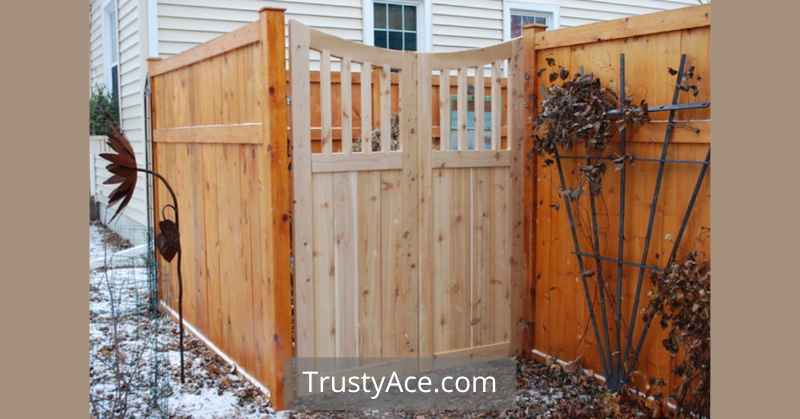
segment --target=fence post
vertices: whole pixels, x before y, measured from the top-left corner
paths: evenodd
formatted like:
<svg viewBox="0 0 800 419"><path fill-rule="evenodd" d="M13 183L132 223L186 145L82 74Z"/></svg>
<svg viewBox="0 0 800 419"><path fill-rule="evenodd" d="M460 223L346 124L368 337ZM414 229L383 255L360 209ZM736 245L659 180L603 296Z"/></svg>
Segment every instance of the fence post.
<svg viewBox="0 0 800 419"><path fill-rule="evenodd" d="M292 341L291 288L290 254L291 242L291 175L289 169L287 82L285 48L285 9L264 8L259 11L260 24L261 67L258 71L263 71L263 110L262 129L264 140L264 149L268 153L263 174L265 199L264 216L268 224L264 230L266 234L260 239L265 240L266 284L266 301L270 303L268 308L271 319L267 323L269 343L265 350L269 357L264 369L266 373L266 384L270 390L272 403L275 409L284 409L284 366L293 354Z"/></svg>
<svg viewBox="0 0 800 419"><path fill-rule="evenodd" d="M537 104L536 89L536 80L537 76L535 42L536 34L545 30L547 26L536 24L528 24L523 27L522 40L523 44L522 57L524 71L525 111L525 119L524 126L525 134L522 150L524 161L522 186L523 220L523 252L525 271L524 317L527 321L527 335L522 344L526 356L534 348L535 336L536 269L536 219L537 173L538 159L533 150L533 130Z"/></svg>

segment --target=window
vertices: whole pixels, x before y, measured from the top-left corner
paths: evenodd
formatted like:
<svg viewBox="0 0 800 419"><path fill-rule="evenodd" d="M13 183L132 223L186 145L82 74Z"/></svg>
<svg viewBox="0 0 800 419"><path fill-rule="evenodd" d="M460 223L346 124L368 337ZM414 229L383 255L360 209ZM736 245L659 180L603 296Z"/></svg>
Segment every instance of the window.
<svg viewBox="0 0 800 419"><path fill-rule="evenodd" d="M417 6L403 3L397 3L375 2L373 6L374 18L373 17L374 33L374 45L380 47L398 50L413 51L418 51L418 41L417 37L418 25Z"/></svg>
<svg viewBox="0 0 800 419"><path fill-rule="evenodd" d="M510 34L511 38L521 37L522 33L522 29L524 25L531 24L538 24L550 27L549 22L551 19L551 14L536 12L511 10Z"/></svg>
<svg viewBox="0 0 800 419"><path fill-rule="evenodd" d="M558 5L533 3L526 1L503 1L503 9L504 25L503 29L504 41L521 36L523 27L529 24L537 24L544 25L549 29L559 29L560 9Z"/></svg>
<svg viewBox="0 0 800 419"><path fill-rule="evenodd" d="M119 78L118 47L118 27L116 2L112 0L107 2L104 9L105 43L105 65L106 63L105 71L106 85L115 101L119 98Z"/></svg>

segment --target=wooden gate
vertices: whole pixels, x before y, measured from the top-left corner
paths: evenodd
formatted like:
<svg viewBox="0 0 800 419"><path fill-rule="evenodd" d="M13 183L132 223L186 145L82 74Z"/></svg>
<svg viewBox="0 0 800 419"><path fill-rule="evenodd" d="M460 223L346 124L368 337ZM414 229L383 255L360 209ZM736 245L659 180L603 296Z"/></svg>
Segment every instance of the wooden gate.
<svg viewBox="0 0 800 419"><path fill-rule="evenodd" d="M294 242L296 349L297 357L381 358L511 354L519 347L523 285L521 184L524 101L520 67L520 40L458 53L420 53L393 51L349 42L290 21L290 35L294 205ZM310 72L319 66L319 94L312 94ZM318 110L320 125L312 128L311 121ZM339 92L331 89L338 80Z"/></svg>

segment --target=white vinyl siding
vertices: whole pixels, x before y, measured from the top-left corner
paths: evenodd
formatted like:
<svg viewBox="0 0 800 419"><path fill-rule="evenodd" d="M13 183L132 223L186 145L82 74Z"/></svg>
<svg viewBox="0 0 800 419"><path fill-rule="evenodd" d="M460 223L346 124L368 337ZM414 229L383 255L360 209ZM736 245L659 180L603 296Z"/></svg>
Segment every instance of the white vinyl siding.
<svg viewBox="0 0 800 419"><path fill-rule="evenodd" d="M503 21L503 0L475 0L471 1L451 0L432 0L432 37L433 51L452 51L491 45L503 41L504 28L511 23ZM536 5L544 5L546 9L557 7L560 12L558 26L562 28L637 15L690 6L699 4L695 0L531 0L515 0L513 4L529 4L531 10L536 10Z"/></svg>
<svg viewBox="0 0 800 419"><path fill-rule="evenodd" d="M169 57L236 29L258 18L258 10L264 7L284 8L288 19L296 19L310 26L345 39L362 42L364 31L363 0L112 0L118 2L118 38L120 89L120 105L122 124L137 154L139 163L145 165L143 89L147 68L146 61L149 51L157 51L160 57ZM418 28L418 46L426 38L430 40L430 50L440 52L487 46L502 41L509 22L504 19L504 2L500 0L419 0L424 6L417 11L427 14ZM695 0L513 0L514 4L529 4L534 12L536 4L559 10L558 27L568 27L698 4ZM90 60L89 76L92 86L106 84L103 8L107 0L90 0ZM144 178L140 178L134 198L125 214L136 223L146 224L146 194ZM102 186L99 198L104 201L110 189ZM152 49L148 45L148 36L158 37ZM148 16L148 11L153 11L156 16Z"/></svg>
<svg viewBox="0 0 800 419"><path fill-rule="evenodd" d="M362 14L363 0L280 0L276 1L258 0L157 0L159 55L165 57L177 54L258 19L257 12L262 7L286 8L287 19L296 19L310 26L349 40L362 41L364 28ZM503 41L504 26L509 24L503 20L503 0L430 0L430 27L418 27L418 42L430 36L433 51L449 51L486 46ZM514 0L516 4L537 4L560 8L559 27L567 27L639 14L649 13L697 4L696 0Z"/></svg>
<svg viewBox="0 0 800 419"><path fill-rule="evenodd" d="M104 78L104 56L103 33L103 4L102 0L92 0L90 4L90 61L90 88L101 85L105 85Z"/></svg>
<svg viewBox="0 0 800 419"><path fill-rule="evenodd" d="M258 10L264 7L285 8L287 19L296 19L310 26L346 39L360 42L362 38L362 7L361 0L329 0L323 1L305 0L264 1L250 0L158 0L158 32L160 56L166 57L179 53L258 19Z"/></svg>
<svg viewBox="0 0 800 419"><path fill-rule="evenodd" d="M477 0L468 2L456 0L432 0L432 51L437 52L443 52L488 46L502 41L502 0Z"/></svg>

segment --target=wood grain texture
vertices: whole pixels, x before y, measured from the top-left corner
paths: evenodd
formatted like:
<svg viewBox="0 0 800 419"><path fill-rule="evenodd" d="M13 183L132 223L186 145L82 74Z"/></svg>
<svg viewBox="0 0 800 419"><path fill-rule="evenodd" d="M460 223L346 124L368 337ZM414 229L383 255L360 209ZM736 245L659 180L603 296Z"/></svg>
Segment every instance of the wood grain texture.
<svg viewBox="0 0 800 419"><path fill-rule="evenodd" d="M523 211L534 211L532 269L535 281L535 300L534 348L568 361L582 356L584 365L597 371L601 366L595 350L595 339L580 285L564 206L558 192L560 187L555 168L535 159L535 199L527 200ZM535 68L546 68L548 56L574 73L581 68L597 75L603 83L614 90L618 88L619 54L624 52L626 59L626 90L635 104L643 99L652 105L670 103L675 78L666 71L667 67L677 68L681 53L686 53L688 62L702 78L698 83L701 93L696 97L682 92L681 102L711 100L708 46L710 27L703 23L706 7L681 9L681 14L698 20L698 24L669 22L633 38L599 35L606 40L539 49L539 41L546 37L554 42L562 31L547 32L536 36ZM652 240L647 263L664 265L699 170L699 165L667 164L662 192L656 212ZM641 256L658 163L638 161L629 165L627 174L624 255L626 260L638 261ZM678 122L668 158L702 160L711 143L710 110L694 110L678 112ZM607 256L616 257L619 204L619 173L612 170L606 174L598 204L601 250ZM677 362L662 348L663 331L653 327L644 346L640 361L641 375L634 384L643 385L650 376L664 378L669 386L677 385L670 368ZM678 257L694 249L708 254L710 239L708 178L700 193ZM651 114L652 122L631 130L626 151L632 155L648 158L658 158L665 129L665 113ZM631 312L637 269L624 268L623 273L622 308L625 329ZM579 231L588 233L590 226L588 197L582 197L575 206ZM576 162L564 160L564 166L569 188L577 184ZM609 285L616 283L616 264L603 263ZM658 22L677 13L669 13L638 17ZM590 249L589 237L582 233L580 239L581 248ZM642 293L642 305L646 305L649 282L646 278ZM615 329L611 328L612 348L617 346ZM547 80L536 78L534 92ZM611 150L617 150L619 140L612 137ZM640 320L635 330L637 337L642 327ZM615 297L614 285L607 292ZM573 153L580 154L585 152L579 147ZM693 27L680 30L681 24ZM595 269L591 261L587 269ZM594 314L602 314L597 306ZM592 295L597 291L592 284Z"/></svg>
<svg viewBox="0 0 800 419"><path fill-rule="evenodd" d="M289 29L292 76L285 74L284 17L280 12L264 11L259 22L169 60L150 62L154 165L179 190L185 258L185 313L188 321L272 391L276 407L281 404L282 361L291 356L449 356L517 351L531 339L536 348L570 361L581 355L588 367L599 369L592 333L585 333L589 314L581 297L557 176L537 158L528 159L527 136L540 81L533 72L551 57L574 73L582 67L616 89L618 53L626 53L629 68L627 88L634 102L666 103L673 83L665 67L675 67L682 51L702 77L697 100L710 100L709 5L558 31L527 33L520 39L484 49L456 53L406 54L354 44L292 22ZM698 166L668 167L648 262L662 264L671 248ZM640 254L655 170L652 162L633 162L628 197L624 249L630 258ZM680 111L670 158L701 160L710 144L710 110ZM706 180L678 256L692 249L709 250L709 188ZM664 115L654 114L651 123L630 131L629 153L655 158L665 129ZM609 171L600 212L602 242L616 249L618 174ZM660 348L661 331L653 331L646 343L641 363L645 375L667 375L674 363ZM177 305L175 265L159 262L159 293L169 307ZM468 111L469 84L475 85L475 147L469 147ZM308 71L309 51L329 51L320 72ZM389 152L392 116L399 118L400 151ZM451 95L456 97L456 150L450 150ZM381 132L381 152L372 153L367 141L375 127ZM631 308L632 290L627 280L623 292L623 311ZM330 56L343 57L344 71L330 71ZM579 199L579 222L586 223L586 197ZM157 184L154 202L168 203L165 190ZM483 128L488 128L491 150L481 150ZM350 61L376 71L352 74ZM572 183L576 162L564 164ZM484 112L491 112L490 127L482 127ZM294 261L294 284L290 283L290 251ZM490 95L490 109L484 109L483 94ZM353 137L361 140L361 152L353 147ZM286 99L291 88L291 122ZM452 84L449 69L459 69ZM626 280L636 273L626 268Z"/></svg>

